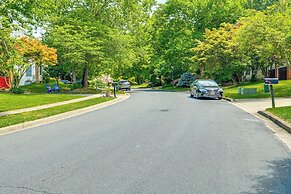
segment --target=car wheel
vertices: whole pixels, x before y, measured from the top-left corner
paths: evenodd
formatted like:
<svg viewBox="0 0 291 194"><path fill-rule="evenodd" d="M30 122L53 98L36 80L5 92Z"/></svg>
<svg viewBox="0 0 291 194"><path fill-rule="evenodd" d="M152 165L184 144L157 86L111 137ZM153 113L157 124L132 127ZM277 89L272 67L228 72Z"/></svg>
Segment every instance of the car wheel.
<svg viewBox="0 0 291 194"><path fill-rule="evenodd" d="M196 92L196 99L199 99L200 97L199 93Z"/></svg>
<svg viewBox="0 0 291 194"><path fill-rule="evenodd" d="M193 98L194 97L192 92L190 90L190 97Z"/></svg>

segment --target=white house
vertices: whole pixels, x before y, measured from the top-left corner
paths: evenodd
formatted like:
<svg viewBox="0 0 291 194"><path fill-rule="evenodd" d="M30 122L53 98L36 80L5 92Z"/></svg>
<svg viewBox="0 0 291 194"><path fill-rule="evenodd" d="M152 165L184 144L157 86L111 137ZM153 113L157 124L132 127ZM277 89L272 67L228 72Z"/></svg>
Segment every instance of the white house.
<svg viewBox="0 0 291 194"><path fill-rule="evenodd" d="M32 65L31 66L22 77L20 81L20 85L28 85L35 82L36 80L36 67L34 64ZM40 71L40 80L42 80L42 71Z"/></svg>

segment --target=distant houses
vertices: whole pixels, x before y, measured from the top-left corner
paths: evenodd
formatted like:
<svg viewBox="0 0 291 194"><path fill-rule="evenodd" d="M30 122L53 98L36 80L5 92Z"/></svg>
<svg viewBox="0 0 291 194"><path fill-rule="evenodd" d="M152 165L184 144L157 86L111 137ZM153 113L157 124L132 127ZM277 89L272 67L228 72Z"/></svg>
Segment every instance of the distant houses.
<svg viewBox="0 0 291 194"><path fill-rule="evenodd" d="M291 80L291 67L286 65L285 66L281 66L277 67L274 68L269 70L269 77L272 78L279 78L279 80Z"/></svg>

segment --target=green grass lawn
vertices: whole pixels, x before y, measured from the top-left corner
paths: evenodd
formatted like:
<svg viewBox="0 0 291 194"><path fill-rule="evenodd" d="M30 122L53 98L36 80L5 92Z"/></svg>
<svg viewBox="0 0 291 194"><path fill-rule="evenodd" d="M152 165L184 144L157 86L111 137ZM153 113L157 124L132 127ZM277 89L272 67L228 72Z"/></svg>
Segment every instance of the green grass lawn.
<svg viewBox="0 0 291 194"><path fill-rule="evenodd" d="M227 97L234 99L256 98L266 98L270 97L270 93L268 93L264 94L264 83L262 82L258 82L260 83L244 84L237 86L232 87L224 88L224 96ZM291 80L279 80L279 84L275 85L273 85L275 97L290 97L291 95ZM249 95L238 94L238 87L251 88L257 88L257 94L253 94Z"/></svg>
<svg viewBox="0 0 291 194"><path fill-rule="evenodd" d="M65 101L69 100L84 97L82 96L77 95L57 94L22 94L4 93L0 93L0 112L25 108L42 105Z"/></svg>
<svg viewBox="0 0 291 194"><path fill-rule="evenodd" d="M74 110L79 109L97 104L98 104L112 100L114 98L93 98L95 99L91 99L79 102L63 105L45 109L34 111L17 114L0 117L0 128L9 126L17 124L35 120L55 115Z"/></svg>
<svg viewBox="0 0 291 194"><path fill-rule="evenodd" d="M291 123L291 106L289 106L285 107L271 108L267 109L268 112L270 112L280 118L290 123Z"/></svg>
<svg viewBox="0 0 291 194"><path fill-rule="evenodd" d="M136 85L132 85L131 88L134 89L143 88L147 88L148 86L148 84L146 83L142 83L144 84Z"/></svg>
<svg viewBox="0 0 291 194"><path fill-rule="evenodd" d="M61 82L60 81L58 85L60 92L60 93L73 94L94 94L102 92L100 91L96 91L96 89L91 87L85 88L72 88L75 86L71 84L65 84ZM44 83L33 83L35 84L21 86L20 88L21 88L31 93L47 93L47 91L46 87ZM52 89L55 83L56 85L56 82L52 82L48 84Z"/></svg>

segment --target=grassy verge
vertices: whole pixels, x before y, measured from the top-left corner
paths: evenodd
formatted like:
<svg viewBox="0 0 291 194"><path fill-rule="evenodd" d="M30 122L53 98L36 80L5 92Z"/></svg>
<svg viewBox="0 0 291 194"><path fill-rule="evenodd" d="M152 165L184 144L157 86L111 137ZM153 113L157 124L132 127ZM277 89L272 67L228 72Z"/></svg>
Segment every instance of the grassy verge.
<svg viewBox="0 0 291 194"><path fill-rule="evenodd" d="M289 106L285 107L271 108L267 109L268 112L270 112L280 118L290 123L291 123L291 106Z"/></svg>
<svg viewBox="0 0 291 194"><path fill-rule="evenodd" d="M33 111L22 113L11 115L0 117L0 128L9 126L22 123L39 119L55 115L74 110L83 108L109 101L113 99L114 98L93 98L95 99L91 99L79 102L68 104L50 108L34 111Z"/></svg>
<svg viewBox="0 0 291 194"><path fill-rule="evenodd" d="M4 93L0 93L0 112L25 108L36 106L49 104L59 102L75 99L83 97L83 96L76 95L56 94L22 94Z"/></svg>
<svg viewBox="0 0 291 194"><path fill-rule="evenodd" d="M133 89L144 88L148 88L148 84L146 83L142 83L144 84L136 85L132 85L131 88Z"/></svg>
<svg viewBox="0 0 291 194"><path fill-rule="evenodd" d="M235 99L257 98L266 98L270 97L270 93L264 93L264 83L262 82L257 82L259 83L246 84L242 84L242 85L225 88L224 89L224 96L227 97ZM275 97L290 97L291 95L291 80L279 80L279 84L275 85L273 85L274 87L274 91ZM247 95L238 94L238 87L249 88L257 88L257 94L253 94Z"/></svg>

